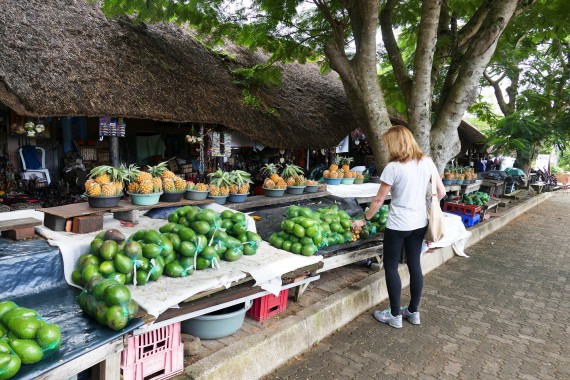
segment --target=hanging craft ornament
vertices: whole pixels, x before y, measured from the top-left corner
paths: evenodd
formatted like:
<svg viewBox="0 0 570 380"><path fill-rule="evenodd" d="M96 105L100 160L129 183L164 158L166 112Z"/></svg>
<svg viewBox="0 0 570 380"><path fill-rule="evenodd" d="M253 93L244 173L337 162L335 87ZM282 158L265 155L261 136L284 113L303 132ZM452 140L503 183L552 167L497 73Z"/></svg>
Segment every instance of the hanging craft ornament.
<svg viewBox="0 0 570 380"><path fill-rule="evenodd" d="M204 160L205 162L204 155L204 128L202 125L200 128L200 139L199 144L200 142L199 153L199 165L198 170L202 175L204 171Z"/></svg>

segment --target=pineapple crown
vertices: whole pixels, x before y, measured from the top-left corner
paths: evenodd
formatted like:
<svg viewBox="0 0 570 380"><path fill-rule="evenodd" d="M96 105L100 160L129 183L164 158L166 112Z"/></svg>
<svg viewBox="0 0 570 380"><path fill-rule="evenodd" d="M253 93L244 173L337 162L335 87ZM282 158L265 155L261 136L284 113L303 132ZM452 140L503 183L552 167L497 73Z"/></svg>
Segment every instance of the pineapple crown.
<svg viewBox="0 0 570 380"><path fill-rule="evenodd" d="M350 164L353 160L353 158L351 157L341 157L340 159L340 163L343 165L350 165Z"/></svg>
<svg viewBox="0 0 570 380"><path fill-rule="evenodd" d="M148 172L154 177L160 177L164 171L168 169L168 164L169 160L160 163L154 166L148 166Z"/></svg>
<svg viewBox="0 0 570 380"><path fill-rule="evenodd" d="M285 178L293 177L297 175L303 175L303 169L299 166L292 164L288 164L285 168L282 173L282 177Z"/></svg>
<svg viewBox="0 0 570 380"><path fill-rule="evenodd" d="M107 174L112 182L121 181L125 179L126 173L124 169L124 164L120 168L116 168L112 166L106 165L102 165L93 168L89 174L89 178L95 178L99 176Z"/></svg>
<svg viewBox="0 0 570 380"><path fill-rule="evenodd" d="M126 179L130 182L135 181L137 177L140 173L141 171L139 167L135 164L132 164L127 167L126 168L123 164L122 169L125 174L124 175L125 179Z"/></svg>
<svg viewBox="0 0 570 380"><path fill-rule="evenodd" d="M229 173L229 178L231 181L231 183L235 183L238 187L240 187L245 184L252 184L253 182L251 179L251 174L245 171L241 170L234 170L230 172Z"/></svg>
<svg viewBox="0 0 570 380"><path fill-rule="evenodd" d="M218 169L218 170L207 175L210 177L210 183L217 186L230 186L232 183L229 172L226 172L221 169Z"/></svg>
<svg viewBox="0 0 570 380"><path fill-rule="evenodd" d="M271 163L267 163L269 164L265 164L261 170L261 172L267 176L277 173L280 167L280 165L278 165Z"/></svg>
<svg viewBox="0 0 570 380"><path fill-rule="evenodd" d="M337 165L339 165L341 161L342 157L337 155L335 155L333 159L333 163Z"/></svg>

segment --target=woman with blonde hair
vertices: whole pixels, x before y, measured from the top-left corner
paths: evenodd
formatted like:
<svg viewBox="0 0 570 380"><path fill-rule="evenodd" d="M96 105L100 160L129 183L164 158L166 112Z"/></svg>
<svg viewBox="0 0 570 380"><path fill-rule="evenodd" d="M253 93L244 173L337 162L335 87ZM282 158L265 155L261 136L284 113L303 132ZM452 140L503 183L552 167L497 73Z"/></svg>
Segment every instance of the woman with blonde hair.
<svg viewBox="0 0 570 380"><path fill-rule="evenodd" d="M402 126L393 126L381 137L389 152L389 160L380 177L381 183L380 189L364 215L364 220L369 221L383 204L387 194L391 194L390 209L383 244L383 262L390 303L390 308L383 311L378 310L374 312L374 318L395 328L402 328L402 316L413 324L420 324L419 306L423 285L423 276L420 260L422 242L427 229L426 194L432 173L438 173L435 165L429 157L425 156L409 130ZM399 260L404 249L405 250L410 279L410 287L411 299L408 307L401 308L401 281L398 271ZM436 186L439 200L445 196L445 188L438 174ZM356 220L354 226L363 226L366 222L362 220Z"/></svg>

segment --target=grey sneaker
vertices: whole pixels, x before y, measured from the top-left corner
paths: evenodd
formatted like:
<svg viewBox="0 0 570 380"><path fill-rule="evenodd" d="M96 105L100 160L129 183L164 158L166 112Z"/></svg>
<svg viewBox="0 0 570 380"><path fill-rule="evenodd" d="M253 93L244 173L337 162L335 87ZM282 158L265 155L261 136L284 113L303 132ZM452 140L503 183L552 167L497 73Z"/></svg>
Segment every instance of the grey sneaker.
<svg viewBox="0 0 570 380"><path fill-rule="evenodd" d="M402 317L408 320L411 324L415 325L419 325L420 323L420 315L419 311L413 312L414 313L409 312L407 307L403 307L400 309Z"/></svg>
<svg viewBox="0 0 570 380"><path fill-rule="evenodd" d="M374 318L380 322L383 323L390 325L391 327L398 328L402 328L402 315L394 316L391 313L391 311L392 310L388 309L383 311L378 310L374 312Z"/></svg>

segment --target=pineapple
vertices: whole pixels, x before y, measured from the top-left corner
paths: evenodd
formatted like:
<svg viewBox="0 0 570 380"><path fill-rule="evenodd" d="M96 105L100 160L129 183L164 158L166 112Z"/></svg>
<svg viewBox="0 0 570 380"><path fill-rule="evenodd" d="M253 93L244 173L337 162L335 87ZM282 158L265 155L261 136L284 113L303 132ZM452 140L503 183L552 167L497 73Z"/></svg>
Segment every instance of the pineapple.
<svg viewBox="0 0 570 380"><path fill-rule="evenodd" d="M303 169L300 167L296 165L291 164L286 166L282 173L282 177L285 179L288 186L294 186L296 176L303 175Z"/></svg>
<svg viewBox="0 0 570 380"><path fill-rule="evenodd" d="M196 190L201 191L207 191L209 190L209 186L206 184L202 183L198 183L197 185L196 183Z"/></svg>
<svg viewBox="0 0 570 380"><path fill-rule="evenodd" d="M220 195L223 196L228 196L229 194L229 187L227 186L221 186L220 189Z"/></svg>
<svg viewBox="0 0 570 380"><path fill-rule="evenodd" d="M152 180L145 180L139 183L139 190L141 194L149 194L153 193L154 186Z"/></svg>
<svg viewBox="0 0 570 380"><path fill-rule="evenodd" d="M328 170L325 170L323 173L323 177L326 178L331 178L330 173L332 173Z"/></svg>
<svg viewBox="0 0 570 380"><path fill-rule="evenodd" d="M334 172L332 171L337 171L339 168L340 158L339 156L335 156L333 162L329 167L329 171ZM330 178L334 178L336 177L332 177Z"/></svg>
<svg viewBox="0 0 570 380"><path fill-rule="evenodd" d="M124 186L123 181L114 181L114 183L117 193L122 193Z"/></svg>
<svg viewBox="0 0 570 380"><path fill-rule="evenodd" d="M274 189L276 185L276 183L272 180L269 178L265 179L265 180L263 184L263 187L269 189Z"/></svg>
<svg viewBox="0 0 570 380"><path fill-rule="evenodd" d="M127 189L129 193L138 193L139 191L140 186L138 182L132 182L128 185Z"/></svg>
<svg viewBox="0 0 570 380"><path fill-rule="evenodd" d="M281 178L276 182L276 188L279 189L285 189L287 186L286 182Z"/></svg>
<svg viewBox="0 0 570 380"><path fill-rule="evenodd" d="M142 171L140 171L136 177L136 182L143 183L141 182L153 180L152 179L152 175L150 173Z"/></svg>
<svg viewBox="0 0 570 380"><path fill-rule="evenodd" d="M221 194L219 186L215 185L210 185L210 195L213 196L220 196Z"/></svg>
<svg viewBox="0 0 570 380"><path fill-rule="evenodd" d="M175 179L174 183L175 185L175 189L177 192L181 192L185 190L186 186L186 181L180 177L176 176Z"/></svg>
<svg viewBox="0 0 570 380"><path fill-rule="evenodd" d="M318 185L318 182L314 180L306 180L306 185L309 186L313 186Z"/></svg>
<svg viewBox="0 0 570 380"><path fill-rule="evenodd" d="M161 176L163 180L166 179L173 179L173 180L177 177L172 171L168 170L164 170Z"/></svg>
<svg viewBox="0 0 570 380"><path fill-rule="evenodd" d="M101 186L101 196L111 197L116 195L116 188L114 183L106 183Z"/></svg>
<svg viewBox="0 0 570 380"><path fill-rule="evenodd" d="M295 176L294 178L295 184L294 182L294 186L306 186L306 180L304 176Z"/></svg>
<svg viewBox="0 0 570 380"><path fill-rule="evenodd" d="M286 179L287 186L295 186L295 179L294 177L290 177Z"/></svg>
<svg viewBox="0 0 570 380"><path fill-rule="evenodd" d="M229 192L233 194L237 194L238 192L238 187L236 183L232 183L229 188Z"/></svg>
<svg viewBox="0 0 570 380"><path fill-rule="evenodd" d="M345 172L343 173L348 173L350 170L350 164L353 160L353 158L351 157L344 157L340 159L340 161L342 165L342 170ZM351 177L346 177L349 178Z"/></svg>
<svg viewBox="0 0 570 380"><path fill-rule="evenodd" d="M165 178L162 180L163 184L163 188L165 192L171 192L169 193L175 192L175 184L173 179L169 178Z"/></svg>
<svg viewBox="0 0 570 380"><path fill-rule="evenodd" d="M103 174L96 177L95 178L95 183L96 181L99 185L108 184L111 182L110 179L109 175L105 174Z"/></svg>
<svg viewBox="0 0 570 380"><path fill-rule="evenodd" d="M329 176L329 178L338 178L338 174L339 174L337 170L331 170Z"/></svg>
<svg viewBox="0 0 570 380"><path fill-rule="evenodd" d="M152 180L153 186L153 192L161 192L163 189L163 182L160 177L152 177L151 182Z"/></svg>
<svg viewBox="0 0 570 380"><path fill-rule="evenodd" d="M172 175L168 174L165 178L170 178L174 177L174 173L173 173L169 171L167 167L169 161L165 161L158 164L154 166L150 166L148 167L149 169L148 170L152 177L161 177L167 171L168 171L173 174Z"/></svg>
<svg viewBox="0 0 570 380"><path fill-rule="evenodd" d="M263 168L262 169L262 173L269 177L275 184L279 179L279 175L277 173L280 166L279 165L271 164L265 164Z"/></svg>
<svg viewBox="0 0 570 380"><path fill-rule="evenodd" d="M89 179L91 180L87 180L85 184L86 192L88 196L101 196L101 187L98 183L93 180Z"/></svg>

